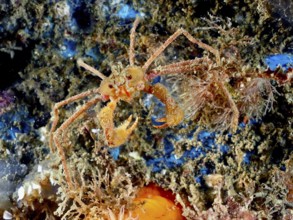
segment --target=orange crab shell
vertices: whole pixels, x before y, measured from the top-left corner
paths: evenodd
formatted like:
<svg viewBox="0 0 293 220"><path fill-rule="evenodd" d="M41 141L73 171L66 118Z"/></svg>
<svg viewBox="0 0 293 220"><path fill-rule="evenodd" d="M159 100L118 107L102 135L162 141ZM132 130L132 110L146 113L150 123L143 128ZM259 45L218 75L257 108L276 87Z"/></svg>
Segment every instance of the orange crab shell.
<svg viewBox="0 0 293 220"><path fill-rule="evenodd" d="M104 97L110 97L116 100L120 99L125 101L130 102L137 92L143 90L145 86L146 80L144 76L144 72L142 68L141 67L133 66L129 66L120 72L115 74L113 74L108 78L104 79L101 83L100 88L99 86L100 94Z"/></svg>
<svg viewBox="0 0 293 220"><path fill-rule="evenodd" d="M136 217L140 220L182 220L186 219L182 216L182 211L180 207L173 202L175 198L172 192L163 190L163 189L151 183L150 185L142 188L139 192L134 200L134 204L137 206L131 211L131 217Z"/></svg>

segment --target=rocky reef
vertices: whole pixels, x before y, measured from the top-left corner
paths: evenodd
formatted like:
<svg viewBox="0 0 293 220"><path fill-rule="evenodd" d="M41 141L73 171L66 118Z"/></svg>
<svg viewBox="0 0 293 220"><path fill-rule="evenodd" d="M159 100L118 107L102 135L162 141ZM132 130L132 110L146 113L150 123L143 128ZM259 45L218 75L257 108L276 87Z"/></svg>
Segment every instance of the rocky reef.
<svg viewBox="0 0 293 220"><path fill-rule="evenodd" d="M177 1L129 1L125 0L102 1L98 0L22 1L9 0L0 5L0 62L2 77L0 85L0 216L4 219L119 219L156 219L200 219L293 219L293 156L292 152L293 140L292 124L293 91L292 86L293 64L293 42L292 38L293 4L285 0L205 1L201 0ZM73 96L99 87L101 79L78 65L76 60L81 59L107 76L111 74L114 66L120 61L124 67L129 65L130 31L136 17L140 17L135 39L135 65L143 66L147 59L178 29L183 28L195 38L214 49L210 51L190 42L185 36L179 36L152 64L147 76L150 80L150 85L163 84L185 112L184 120L177 126L160 129L155 127L162 125L156 120L165 116L165 105L151 94L143 93L133 99L131 103L120 101L114 115L114 123L118 126L131 115L139 118L138 125L125 144L114 148L109 147L97 115L107 103L102 101L87 110L63 132L61 147L65 153L49 146L54 104ZM95 96L87 96L59 109L58 127ZM184 66L186 73L163 74L165 65L197 59L191 66ZM70 187L64 166L64 160L67 166L74 187ZM219 59L213 54L214 50L219 54Z"/></svg>

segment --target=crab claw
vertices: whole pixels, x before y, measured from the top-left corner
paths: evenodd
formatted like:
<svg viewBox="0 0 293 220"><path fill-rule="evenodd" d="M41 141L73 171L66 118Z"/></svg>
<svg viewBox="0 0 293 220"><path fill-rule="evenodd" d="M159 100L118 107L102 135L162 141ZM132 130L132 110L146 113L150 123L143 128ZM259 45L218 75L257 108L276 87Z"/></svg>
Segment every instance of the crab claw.
<svg viewBox="0 0 293 220"><path fill-rule="evenodd" d="M125 143L126 142L133 131L137 126L138 122L138 118L136 118L135 122L129 127L130 124L132 120L132 115L130 115L128 119L119 126L119 127L115 128L113 118L114 120L114 111L116 107L117 103L117 102L112 100L102 109L98 115L100 122L101 126L103 129L106 141L107 141L109 147L117 147Z"/></svg>
<svg viewBox="0 0 293 220"><path fill-rule="evenodd" d="M126 142L133 131L137 126L138 122L138 116L136 119L134 123L129 127L129 125L132 119L132 115L130 115L129 118L118 127L113 130L112 135L113 133L111 140L107 140L110 147L115 147L123 144Z"/></svg>
<svg viewBox="0 0 293 220"><path fill-rule="evenodd" d="M166 107L166 116L162 118L157 119L154 121L158 123L162 123L164 124L154 125L155 128L164 129L162 128L172 127L177 125L182 121L184 117L184 113L183 111L173 99L170 99L165 103Z"/></svg>
<svg viewBox="0 0 293 220"><path fill-rule="evenodd" d="M160 101L164 103L166 107L166 116L157 120L154 122L163 123L165 124L154 125L155 128L159 128L159 129L163 128L172 127L177 125L183 120L184 116L184 112L178 104L172 97L169 93L166 87L159 83L158 83L153 86L149 86L149 87L147 91L157 97Z"/></svg>

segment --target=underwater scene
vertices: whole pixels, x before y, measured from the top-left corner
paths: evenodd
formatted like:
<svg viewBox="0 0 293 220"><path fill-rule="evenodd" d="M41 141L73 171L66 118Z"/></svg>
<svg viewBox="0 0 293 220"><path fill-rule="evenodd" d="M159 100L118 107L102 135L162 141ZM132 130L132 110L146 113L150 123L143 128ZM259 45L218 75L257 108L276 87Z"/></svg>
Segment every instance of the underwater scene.
<svg viewBox="0 0 293 220"><path fill-rule="evenodd" d="M270 220L293 220L293 50L293 0L287 0L136 0L0 0L0 67L2 76L0 80L0 219L11 220L156 220Z"/></svg>

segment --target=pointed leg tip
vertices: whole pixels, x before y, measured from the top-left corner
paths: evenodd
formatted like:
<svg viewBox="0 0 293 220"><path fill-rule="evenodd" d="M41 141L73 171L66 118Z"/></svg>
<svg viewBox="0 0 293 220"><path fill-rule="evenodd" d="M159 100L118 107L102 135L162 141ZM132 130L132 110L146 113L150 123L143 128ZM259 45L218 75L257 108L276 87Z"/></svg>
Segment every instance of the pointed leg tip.
<svg viewBox="0 0 293 220"><path fill-rule="evenodd" d="M130 115L127 120L128 121L130 122L131 121L133 116L131 115Z"/></svg>
<svg viewBox="0 0 293 220"><path fill-rule="evenodd" d="M166 122L165 124L159 125L154 125L154 128L161 129L169 127L169 126Z"/></svg>
<svg viewBox="0 0 293 220"><path fill-rule="evenodd" d="M167 118L165 117L161 118L154 120L159 123L162 123L167 121Z"/></svg>
<svg viewBox="0 0 293 220"><path fill-rule="evenodd" d="M139 117L136 117L136 118L133 124L133 125L128 129L132 131L136 128L138 123Z"/></svg>

